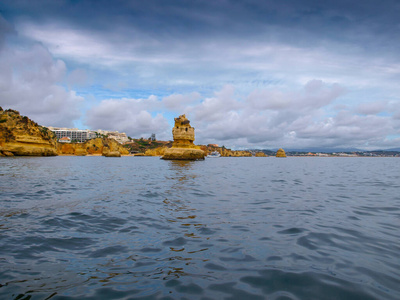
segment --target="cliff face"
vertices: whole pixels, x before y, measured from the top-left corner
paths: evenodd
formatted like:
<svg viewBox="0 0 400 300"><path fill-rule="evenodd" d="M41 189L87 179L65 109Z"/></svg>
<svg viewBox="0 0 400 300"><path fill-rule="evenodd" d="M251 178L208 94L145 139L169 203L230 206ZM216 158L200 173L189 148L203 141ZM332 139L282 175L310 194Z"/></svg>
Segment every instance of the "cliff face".
<svg viewBox="0 0 400 300"><path fill-rule="evenodd" d="M159 148L151 149L146 150L145 155L146 156L163 156L165 154L165 150L169 148L166 147L157 147Z"/></svg>
<svg viewBox="0 0 400 300"><path fill-rule="evenodd" d="M224 157L252 157L252 156L251 152L247 151L234 150L226 149L222 149L220 154Z"/></svg>
<svg viewBox="0 0 400 300"><path fill-rule="evenodd" d="M57 143L56 138L52 132L45 127L40 126L25 116L21 116L18 111L9 109L4 111L0 106L0 156L53 156L57 155Z"/></svg>
<svg viewBox="0 0 400 300"><path fill-rule="evenodd" d="M253 154L249 151L233 150L222 147L208 146L202 146L202 149L207 155L215 151L216 151L221 154L221 157L251 157L252 155Z"/></svg>
<svg viewBox="0 0 400 300"><path fill-rule="evenodd" d="M125 155L129 154L129 151L116 141L114 139L104 138L97 138L88 141L84 143L58 143L58 153L61 155L79 155L81 156L88 155L118 156Z"/></svg>

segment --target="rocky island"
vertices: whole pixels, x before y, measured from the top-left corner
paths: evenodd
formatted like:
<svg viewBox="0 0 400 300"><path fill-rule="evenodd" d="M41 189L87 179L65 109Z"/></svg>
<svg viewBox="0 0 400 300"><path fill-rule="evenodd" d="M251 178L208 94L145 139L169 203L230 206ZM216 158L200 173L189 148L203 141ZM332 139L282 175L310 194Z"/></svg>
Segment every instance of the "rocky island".
<svg viewBox="0 0 400 300"><path fill-rule="evenodd" d="M195 136L194 132L194 128L190 125L190 121L186 117L185 115L182 115L175 119L175 124L173 130L172 128L173 140L174 140L171 148L165 149L162 159L169 160L204 160L205 154L203 150L198 146L194 145Z"/></svg>
<svg viewBox="0 0 400 300"><path fill-rule="evenodd" d="M286 156L286 155L285 151L281 148L277 150L276 157L281 157L285 158Z"/></svg>

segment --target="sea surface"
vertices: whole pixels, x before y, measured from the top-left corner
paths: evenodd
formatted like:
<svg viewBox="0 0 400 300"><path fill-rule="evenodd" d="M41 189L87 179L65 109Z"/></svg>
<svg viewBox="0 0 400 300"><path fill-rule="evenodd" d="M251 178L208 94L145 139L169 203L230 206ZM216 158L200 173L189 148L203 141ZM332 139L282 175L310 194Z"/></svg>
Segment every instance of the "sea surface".
<svg viewBox="0 0 400 300"><path fill-rule="evenodd" d="M156 157L126 157L118 158L65 156L61 157L38 157L0 158L0 299L363 299L400 299L400 158L317 158L301 157L275 158L215 158L191 162L163 161Z"/></svg>

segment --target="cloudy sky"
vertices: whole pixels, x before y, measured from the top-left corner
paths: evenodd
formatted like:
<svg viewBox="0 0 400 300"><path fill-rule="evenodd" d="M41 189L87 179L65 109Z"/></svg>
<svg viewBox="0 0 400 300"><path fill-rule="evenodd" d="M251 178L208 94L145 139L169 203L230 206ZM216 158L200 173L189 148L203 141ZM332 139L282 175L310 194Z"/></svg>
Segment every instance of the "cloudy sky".
<svg viewBox="0 0 400 300"><path fill-rule="evenodd" d="M195 128L197 144L217 143L233 149L254 148L354 147L368 149L400 147L400 2L396 0L280 0L249 0L237 1L221 0L135 1L1 0L0 5L0 107L16 109L42 125L125 131L131 137L148 137L155 132L158 139L171 140L173 119L184 112Z"/></svg>

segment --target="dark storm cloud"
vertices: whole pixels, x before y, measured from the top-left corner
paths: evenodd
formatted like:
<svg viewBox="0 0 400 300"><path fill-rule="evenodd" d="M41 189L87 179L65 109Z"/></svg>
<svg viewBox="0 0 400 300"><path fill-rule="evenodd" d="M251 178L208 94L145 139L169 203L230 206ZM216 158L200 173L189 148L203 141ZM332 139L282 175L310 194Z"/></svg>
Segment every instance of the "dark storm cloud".
<svg viewBox="0 0 400 300"><path fill-rule="evenodd" d="M0 50L1 50L3 46L7 35L13 33L14 31L11 25L3 18L1 14L0 15Z"/></svg>
<svg viewBox="0 0 400 300"><path fill-rule="evenodd" d="M283 39L288 42L305 46L309 43L322 43L328 39L344 41L389 50L394 50L393 40L398 34L400 3L395 0L377 1L373 0L359 1L338 0L334 1L298 0L278 1L183 1L37 1L33 3L29 1L7 0L2 2L0 9L8 18L21 17L44 23L52 21L71 24L76 27L110 34L125 28L134 28L146 35L169 38L209 38L215 37L247 39L255 37L279 41Z"/></svg>

